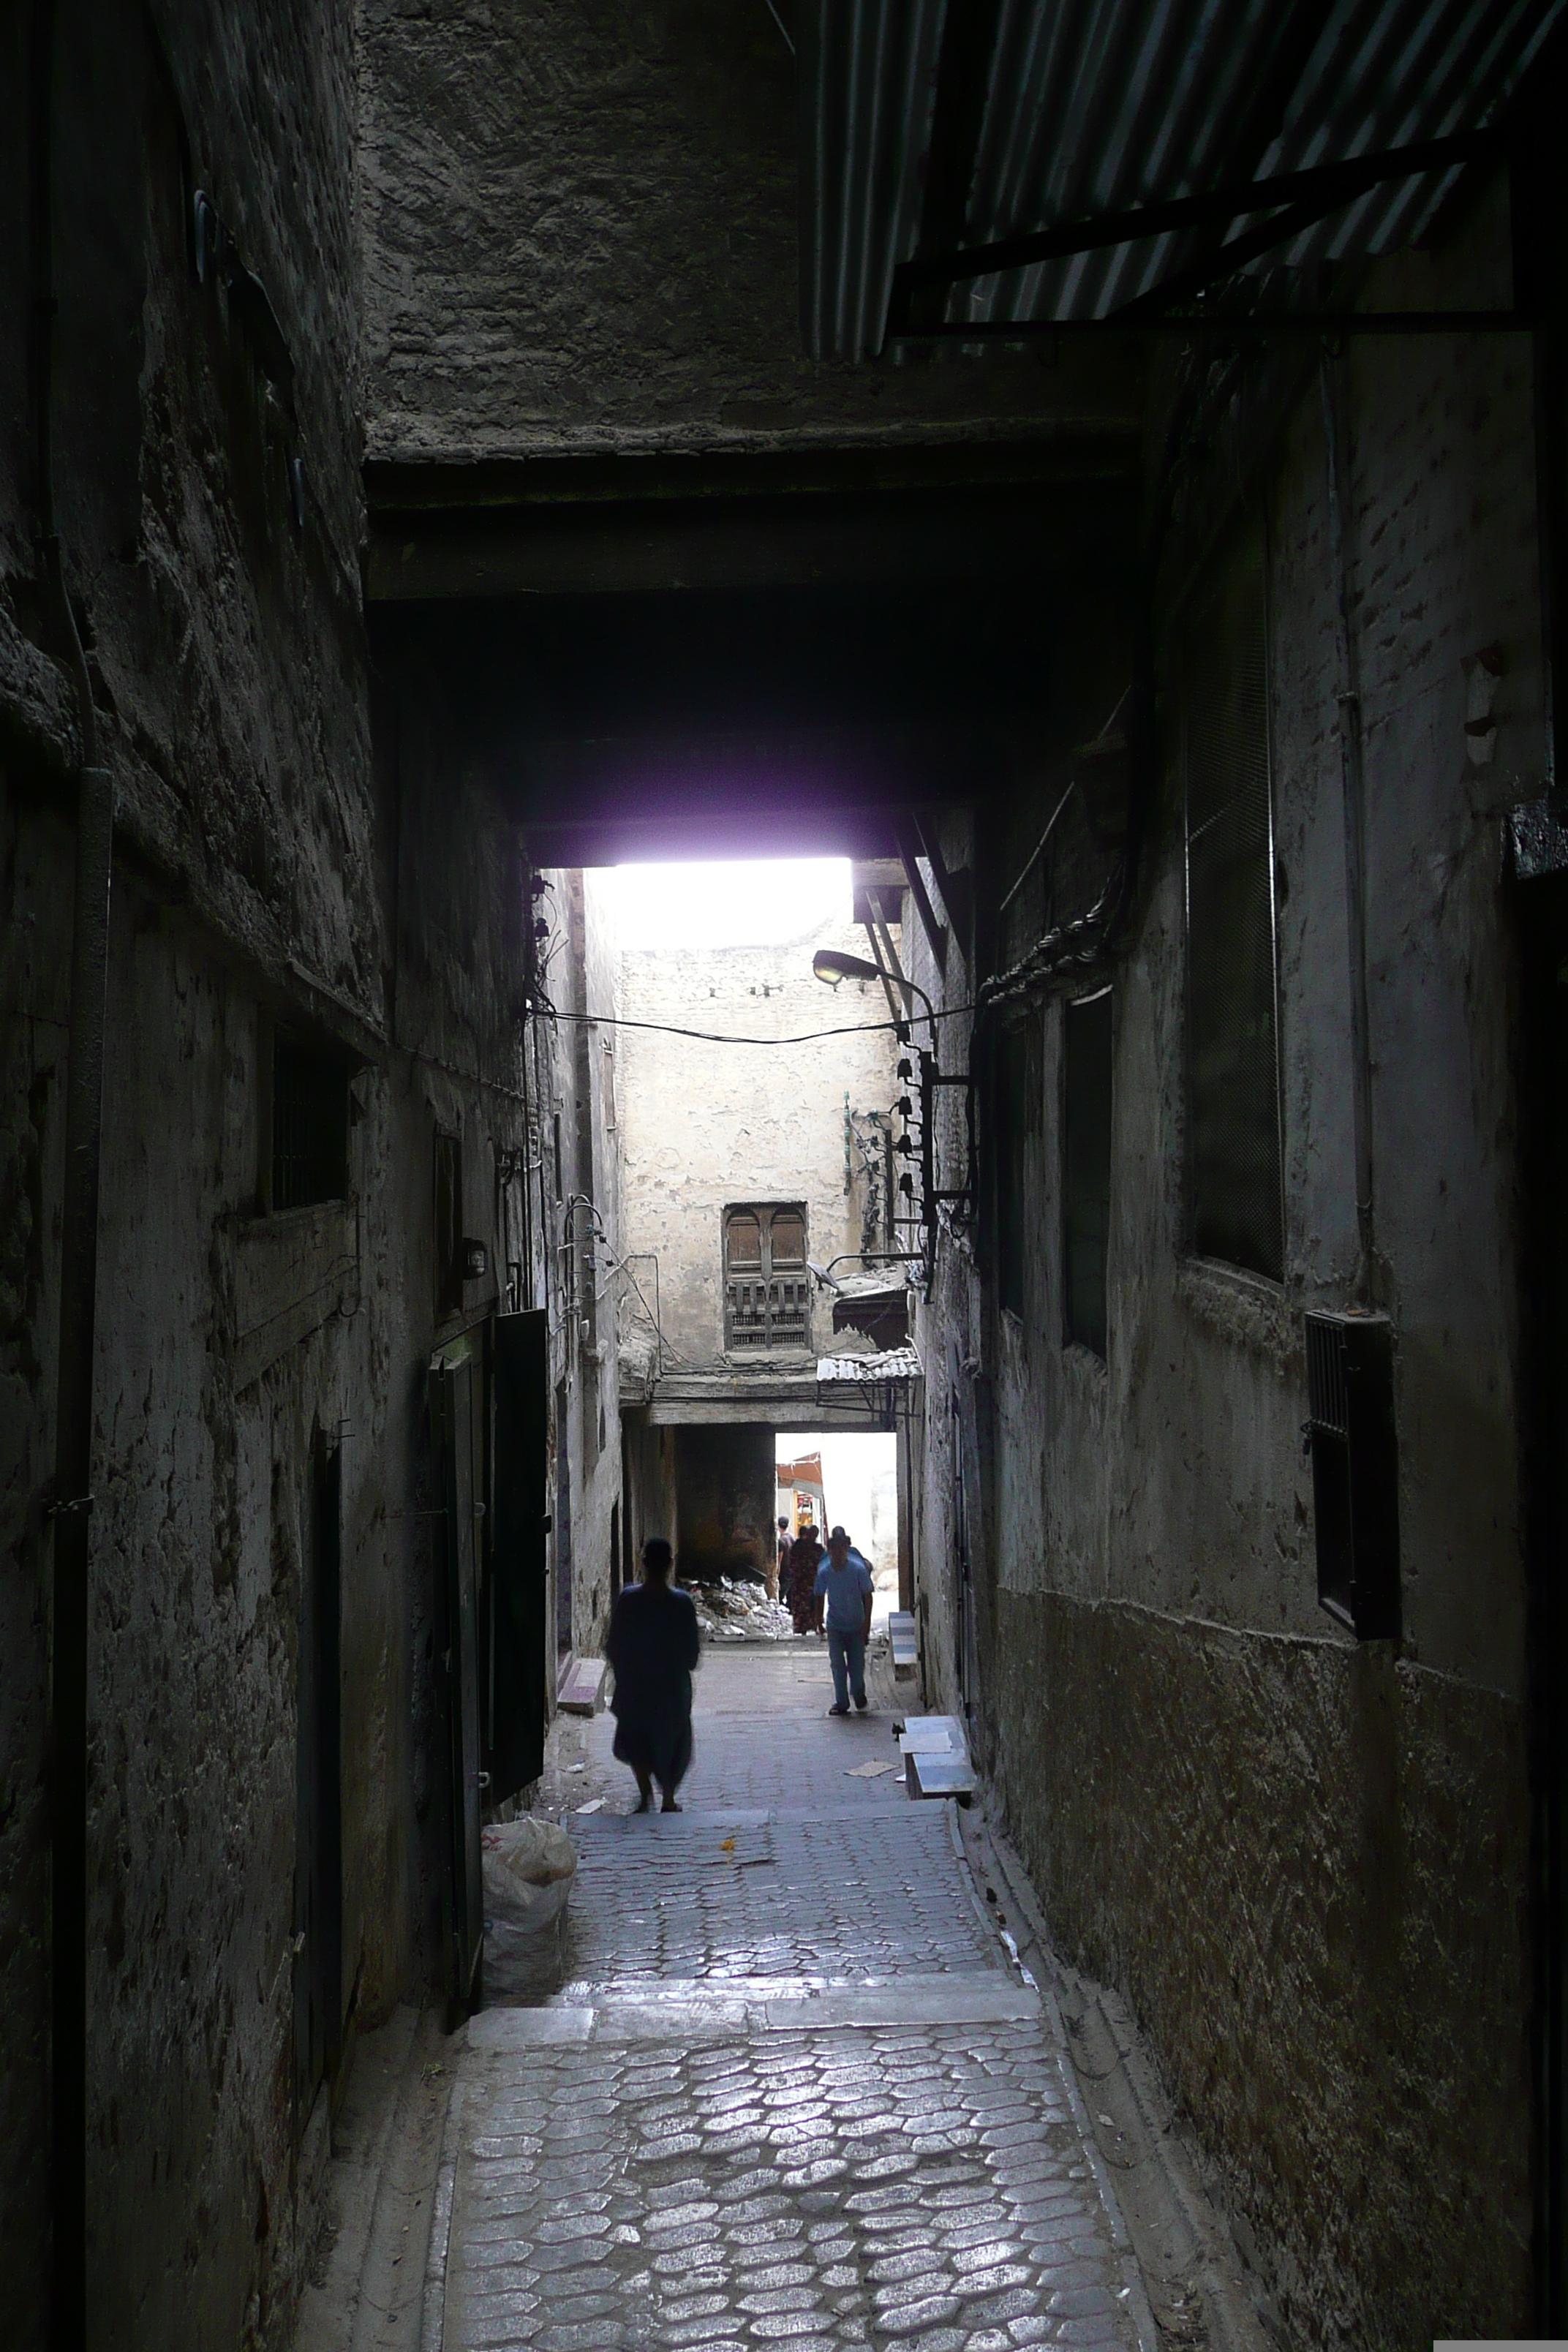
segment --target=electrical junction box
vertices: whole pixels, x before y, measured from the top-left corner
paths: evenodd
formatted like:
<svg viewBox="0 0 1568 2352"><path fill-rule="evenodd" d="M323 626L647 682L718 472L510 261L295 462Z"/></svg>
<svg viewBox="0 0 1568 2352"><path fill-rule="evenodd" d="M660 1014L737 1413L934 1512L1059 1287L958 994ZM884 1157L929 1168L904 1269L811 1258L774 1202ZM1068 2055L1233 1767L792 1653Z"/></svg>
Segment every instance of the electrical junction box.
<svg viewBox="0 0 1568 2352"><path fill-rule="evenodd" d="M1392 1326L1381 1315L1310 1311L1304 1317L1309 1414L1305 1435L1312 1464L1319 1604L1360 1639L1399 1640L1402 1628L1399 1566L1397 1444L1394 1407Z"/></svg>

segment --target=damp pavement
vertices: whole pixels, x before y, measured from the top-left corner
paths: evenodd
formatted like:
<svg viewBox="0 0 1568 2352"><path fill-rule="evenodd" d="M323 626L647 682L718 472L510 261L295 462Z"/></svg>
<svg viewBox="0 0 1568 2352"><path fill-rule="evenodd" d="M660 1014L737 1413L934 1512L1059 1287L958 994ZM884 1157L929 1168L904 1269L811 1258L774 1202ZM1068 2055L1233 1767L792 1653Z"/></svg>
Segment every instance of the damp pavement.
<svg viewBox="0 0 1568 2352"><path fill-rule="evenodd" d="M1158 2340L1139 2270L1069 2063L1053 1997L1027 1980L984 1914L950 1804L911 1802L895 1771L866 1776L862 1765L898 1759L886 1702L864 1718L831 1719L826 1652L806 1642L708 1654L697 1682L696 1759L679 1816L628 1816L632 1782L610 1757L611 1719L557 1724L543 1792L579 1847L564 1985L543 2006L487 2006L470 2021L452 2065L424 2284L424 2352L836 2352L846 2346L973 2352L1047 2344L1153 2352Z"/></svg>

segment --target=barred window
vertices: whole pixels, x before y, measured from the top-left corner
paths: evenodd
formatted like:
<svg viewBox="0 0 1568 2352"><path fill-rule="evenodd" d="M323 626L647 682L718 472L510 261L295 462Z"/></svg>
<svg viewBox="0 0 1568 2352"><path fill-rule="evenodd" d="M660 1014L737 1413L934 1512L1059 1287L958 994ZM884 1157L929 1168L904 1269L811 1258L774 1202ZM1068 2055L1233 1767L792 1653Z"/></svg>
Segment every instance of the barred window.
<svg viewBox="0 0 1568 2352"><path fill-rule="evenodd" d="M1226 563L1215 591L1194 617L1185 667L1185 807L1187 978L1186 1092L1191 1242L1195 1251L1278 1280L1283 1272L1273 844L1269 764L1265 575L1261 547L1252 542Z"/></svg>
<svg viewBox="0 0 1568 2352"><path fill-rule="evenodd" d="M725 1349L748 1353L768 1349L806 1349L810 1335L810 1276L807 1265L805 1208L793 1204L746 1204L729 1207L724 1212Z"/></svg>

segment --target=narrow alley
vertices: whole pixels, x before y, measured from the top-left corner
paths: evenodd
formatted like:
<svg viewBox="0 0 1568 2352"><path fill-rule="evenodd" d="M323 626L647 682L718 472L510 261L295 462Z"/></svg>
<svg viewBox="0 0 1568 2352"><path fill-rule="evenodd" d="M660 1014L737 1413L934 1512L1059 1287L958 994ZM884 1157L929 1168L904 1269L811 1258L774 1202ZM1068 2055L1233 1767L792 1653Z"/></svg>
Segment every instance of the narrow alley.
<svg viewBox="0 0 1568 2352"><path fill-rule="evenodd" d="M486 2005L441 2048L438 2163L383 2204L379 2233L410 2268L401 2284L383 2259L379 2306L371 2233L353 2234L325 2287L308 2297L299 2352L334 2344L425 2352L639 2352L650 2348L898 2346L912 2352L1010 2352L1015 2346L1249 2347L1266 2341L1233 2269L1224 2288L1169 2190L1156 2229L1145 2179L1136 2253L1116 2189L1131 2151L1116 2118L1090 2114L1070 2054L1058 1990L979 1819L905 1796L886 1643L874 1654L872 1711L839 1724L824 1715L831 1689L821 1644L797 1642L709 1652L699 1675L696 1759L678 1818L628 1813L629 1776L610 1756L610 1717L557 1718L540 1796L578 1848L561 1987L534 2001Z"/></svg>
<svg viewBox="0 0 1568 2352"><path fill-rule="evenodd" d="M1002 2352L1034 2341L1163 2352L1397 2352L1568 2332L1568 0L35 0L0 11L0 2327L5 2352Z"/></svg>

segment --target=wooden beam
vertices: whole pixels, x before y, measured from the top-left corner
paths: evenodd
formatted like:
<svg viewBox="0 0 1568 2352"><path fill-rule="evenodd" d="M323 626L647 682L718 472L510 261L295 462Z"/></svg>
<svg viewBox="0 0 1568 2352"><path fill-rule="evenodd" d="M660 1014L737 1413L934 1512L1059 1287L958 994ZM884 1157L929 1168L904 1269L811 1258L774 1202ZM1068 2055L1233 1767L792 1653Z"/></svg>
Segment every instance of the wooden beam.
<svg viewBox="0 0 1568 2352"><path fill-rule="evenodd" d="M918 915L939 971L946 978L948 931L939 919L920 870L918 853L920 844L914 826L905 819L894 820L894 831L902 855L906 876Z"/></svg>

